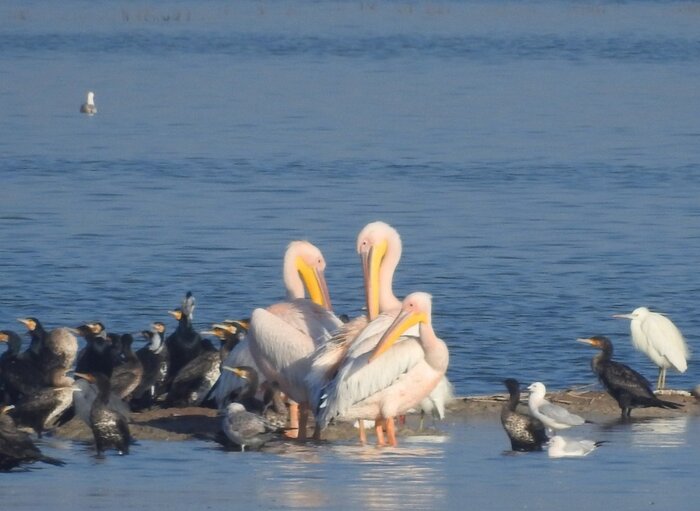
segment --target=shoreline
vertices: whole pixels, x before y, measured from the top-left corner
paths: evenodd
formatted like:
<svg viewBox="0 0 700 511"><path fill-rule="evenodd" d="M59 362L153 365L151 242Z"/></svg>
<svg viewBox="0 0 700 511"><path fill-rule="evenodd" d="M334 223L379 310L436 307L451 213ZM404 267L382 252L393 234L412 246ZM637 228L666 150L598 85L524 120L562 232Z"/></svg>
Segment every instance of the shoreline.
<svg viewBox="0 0 700 511"><path fill-rule="evenodd" d="M220 428L221 418L215 409L195 407L158 409L134 413L130 416L130 429L135 440L178 441L194 440L213 441ZM564 406L571 411L595 422L620 420L620 410L613 398L603 391L585 391L569 389L546 394L548 400ZM500 428L500 411L507 398L505 394L457 397L447 405L445 421L492 420ZM672 391L663 395L663 399L683 404L682 408L675 410L656 408L639 408L632 411L632 420L641 419L700 415L700 401L688 392ZM52 435L64 439L89 442L93 441L91 429L80 419L76 416L65 424L55 429ZM426 429L418 430L419 414L411 414L403 425L397 427L398 436L440 435L439 422L434 424L431 417L425 417ZM323 441L349 440L357 437L356 429L350 424L335 424L329 426L322 435ZM521 398L520 407L527 411L527 401Z"/></svg>

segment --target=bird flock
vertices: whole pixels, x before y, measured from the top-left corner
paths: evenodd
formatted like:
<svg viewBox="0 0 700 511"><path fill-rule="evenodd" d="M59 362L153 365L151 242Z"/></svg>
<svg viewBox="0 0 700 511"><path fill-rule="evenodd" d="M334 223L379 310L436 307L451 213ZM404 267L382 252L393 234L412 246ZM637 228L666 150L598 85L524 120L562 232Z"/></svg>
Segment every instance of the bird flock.
<svg viewBox="0 0 700 511"><path fill-rule="evenodd" d="M21 335L11 330L0 330L0 341L8 346L0 358L0 471L37 461L60 465L60 461L42 455L26 429L40 436L76 416L91 428L98 456L109 450L128 455L133 440L129 426L129 414L154 408L199 406L216 408L222 419L218 440L228 448L242 451L260 448L271 439L279 436L304 441L310 436L319 441L328 425L339 422L357 423L360 443L368 442L365 421L372 421L377 445L398 445L395 422L413 409L443 417L446 404L452 397L452 387L446 377L449 360L449 349L432 327L432 295L419 291L398 299L392 289L393 278L401 257L402 243L397 230L380 221L367 224L357 236L356 249L361 261L367 314L352 318L335 315L324 275L326 264L321 251L308 241L291 241L283 255L282 276L286 298L280 302L254 309L246 319L223 320L202 333L194 327L195 296L188 291L180 306L170 311L178 326L168 335L165 323L155 321L150 328L137 333L115 334L99 321L49 330L35 317L20 318L31 340L24 351ZM546 444L551 457L584 456L597 446L596 442L567 439L553 433L585 423L584 419L545 399L546 387L539 381L529 386L528 413L519 412L520 384L511 378L504 381L510 396L501 412L501 421L515 451L541 451ZM623 418L639 407L678 408L678 404L657 398L646 379L628 366L612 360L612 343L603 336L579 340L600 350L590 365L608 392L618 401ZM664 386L667 367L685 372L688 350L678 329L665 317L641 307L628 315L635 346L647 353L660 369L658 387ZM143 339L145 345L134 351L134 336ZM89 92L86 105L94 105L94 96ZM79 351L78 336L85 341Z"/></svg>

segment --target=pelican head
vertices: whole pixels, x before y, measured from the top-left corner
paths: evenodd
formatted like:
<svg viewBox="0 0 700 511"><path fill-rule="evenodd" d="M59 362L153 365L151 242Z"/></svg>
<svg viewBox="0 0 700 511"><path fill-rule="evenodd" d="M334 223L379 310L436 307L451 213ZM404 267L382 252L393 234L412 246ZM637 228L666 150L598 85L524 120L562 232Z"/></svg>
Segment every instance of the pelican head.
<svg viewBox="0 0 700 511"><path fill-rule="evenodd" d="M431 320L432 298L430 294L422 292L415 292L407 296L404 300L402 306L401 311L390 327L386 331L374 349L369 358L369 363L375 359L390 348L408 329L417 324L422 323L430 324Z"/></svg>
<svg viewBox="0 0 700 511"><path fill-rule="evenodd" d="M380 270L387 255L392 255L395 259L392 263L392 271L398 263L401 252L401 240L397 231L389 225L379 220L368 224L358 233L357 244L357 251L362 261L368 316L371 321L379 315L381 286L380 282ZM389 280L389 291L392 284Z"/></svg>
<svg viewBox="0 0 700 511"><path fill-rule="evenodd" d="M304 288L312 301L328 310L333 310L324 274L326 266L325 260L320 250L310 242L298 240L290 243L285 253L283 270L285 285L290 292L292 298L300 298L305 296Z"/></svg>

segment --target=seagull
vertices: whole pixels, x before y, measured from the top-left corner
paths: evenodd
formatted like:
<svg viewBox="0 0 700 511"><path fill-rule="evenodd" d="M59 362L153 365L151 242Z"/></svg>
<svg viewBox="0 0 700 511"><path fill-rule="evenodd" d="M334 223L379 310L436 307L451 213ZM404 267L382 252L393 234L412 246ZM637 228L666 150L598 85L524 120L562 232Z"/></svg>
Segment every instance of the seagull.
<svg viewBox="0 0 700 511"><path fill-rule="evenodd" d="M245 407L240 403L233 403L228 405L225 410L225 414L222 423L222 429L228 439L241 446L241 452L245 451L246 446L255 449L259 449L277 433L281 430L272 425L262 417L256 414L246 411Z"/></svg>
<svg viewBox="0 0 700 511"><path fill-rule="evenodd" d="M529 408L533 416L537 418L548 428L554 430L568 429L570 427L583 424L585 421L582 417L571 413L563 407L551 403L545 399L546 389L544 384L540 382L534 382L528 388L530 395L528 401Z"/></svg>
<svg viewBox="0 0 700 511"><path fill-rule="evenodd" d="M97 113L97 109L94 100L94 92L90 91L87 94L86 102L82 104L80 108L80 112L91 116Z"/></svg>
<svg viewBox="0 0 700 511"><path fill-rule="evenodd" d="M582 457L587 455L603 443L590 440L579 440L568 438L561 436L555 436L549 441L548 452L548 456L551 458L574 457Z"/></svg>

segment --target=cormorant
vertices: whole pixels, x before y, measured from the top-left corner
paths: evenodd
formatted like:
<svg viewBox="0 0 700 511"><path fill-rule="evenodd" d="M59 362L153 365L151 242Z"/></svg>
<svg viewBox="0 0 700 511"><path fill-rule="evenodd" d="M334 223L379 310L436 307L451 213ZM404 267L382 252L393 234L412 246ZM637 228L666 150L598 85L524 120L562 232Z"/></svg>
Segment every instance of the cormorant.
<svg viewBox="0 0 700 511"><path fill-rule="evenodd" d="M519 382L511 377L503 381L509 393L509 400L503 405L501 413L501 423L510 440L513 451L538 451L542 450L542 446L549 440L545 430L544 424L538 419L526 414L518 412L516 409L520 399L520 389Z"/></svg>
<svg viewBox="0 0 700 511"><path fill-rule="evenodd" d="M128 400L127 398L131 395L141 382L143 375L143 367L141 362L132 349L133 338L131 334L123 334L121 338L123 361L122 363L113 368L110 380L111 391L123 399Z"/></svg>
<svg viewBox="0 0 700 511"><path fill-rule="evenodd" d="M22 340L18 334L9 330L1 330L0 335L0 342L7 342L7 349L0 357L0 386L2 393L0 400L7 404L16 404L21 396L33 393L43 386L43 376L35 363L28 359L20 356Z"/></svg>
<svg viewBox="0 0 700 511"><path fill-rule="evenodd" d="M143 367L143 376L140 384L134 391L131 403L133 407L138 409L149 408L157 398L165 393L165 381L168 371L169 355L163 339L165 331L165 325L160 322L154 322L150 331L141 331L142 335L149 343L135 352Z"/></svg>
<svg viewBox="0 0 700 511"><path fill-rule="evenodd" d="M564 407L551 403L545 399L546 389L543 383L539 382L534 382L528 388L530 394L528 400L528 404L531 414L538 419L548 428L555 430L567 429L573 426L584 424L585 420L581 417L568 411Z"/></svg>
<svg viewBox="0 0 700 511"><path fill-rule="evenodd" d="M117 450L119 454L128 454L131 437L127 418L119 411L110 405L110 381L107 376L100 373L90 374L76 373L77 376L97 385L98 392L90 410L90 424L93 434L98 455L102 454L106 449L113 448Z"/></svg>
<svg viewBox="0 0 700 511"><path fill-rule="evenodd" d="M226 320L223 322L212 325L211 330L202 333L214 335L221 341L220 352L220 357L223 362L227 358L229 354L245 337L247 332L247 328L242 321Z"/></svg>
<svg viewBox="0 0 700 511"><path fill-rule="evenodd" d="M180 308L168 312L178 320L178 325L176 329L166 340L166 344L170 357L168 383L172 382L182 368L191 361L195 359L203 350L202 339L199 333L193 328L192 321L195 301L191 292L188 292Z"/></svg>
<svg viewBox="0 0 700 511"><path fill-rule="evenodd" d="M66 464L62 461L48 456L43 455L37 446L36 446L28 433L17 428L14 422L7 412L15 407L11 405L0 408L0 471L8 471L24 463L32 463L38 461L59 466Z"/></svg>
<svg viewBox="0 0 700 511"><path fill-rule="evenodd" d="M237 387L229 396L228 401L240 403L244 405L245 409L252 412L261 413L264 411L264 403L255 397L258 389L258 382L259 380L257 371L253 368L248 366L232 367L223 365L223 369L231 372L238 377L244 382L242 387Z"/></svg>
<svg viewBox="0 0 700 511"><path fill-rule="evenodd" d="M225 408L222 424L222 429L227 438L232 442L240 447L242 452L247 447L254 449L259 449L277 433L283 430L271 424L259 415L246 411L245 407L240 403L231 403Z"/></svg>
<svg viewBox="0 0 700 511"><path fill-rule="evenodd" d="M38 363L40 368L44 374L49 374L53 369L58 368L68 371L72 368L75 361L78 349L78 343L76 337L70 329L62 327L52 329L51 331L47 332L38 320L32 317L19 319L27 327L32 339L29 350L33 357L39 354L35 359Z"/></svg>
<svg viewBox="0 0 700 511"><path fill-rule="evenodd" d="M54 426L65 412L70 408L73 402L73 394L76 389L73 379L65 375L65 371L59 367L52 370L50 379L52 386L42 388L32 393L25 395L16 405L15 409L11 412L16 421L20 425L33 428L40 437L43 431Z"/></svg>
<svg viewBox="0 0 700 511"><path fill-rule="evenodd" d="M93 373L100 372L107 375L111 375L113 366L112 344L102 323L96 322L81 325L76 328L77 332L85 339L86 345L78 354L75 371L82 373Z"/></svg>
<svg viewBox="0 0 700 511"><path fill-rule="evenodd" d="M221 374L221 361L218 350L214 348L210 341L205 339L201 342L202 352L178 371L171 383L166 402L170 406L198 406L202 404Z"/></svg>
<svg viewBox="0 0 700 511"><path fill-rule="evenodd" d="M607 337L598 335L585 339L578 339L578 341L602 350L592 358L591 367L607 391L618 403L623 418L629 417L633 408L656 407L671 409L679 409L682 405L669 401L661 400L655 396L648 381L639 373L624 364L612 360L613 348L612 344Z"/></svg>

